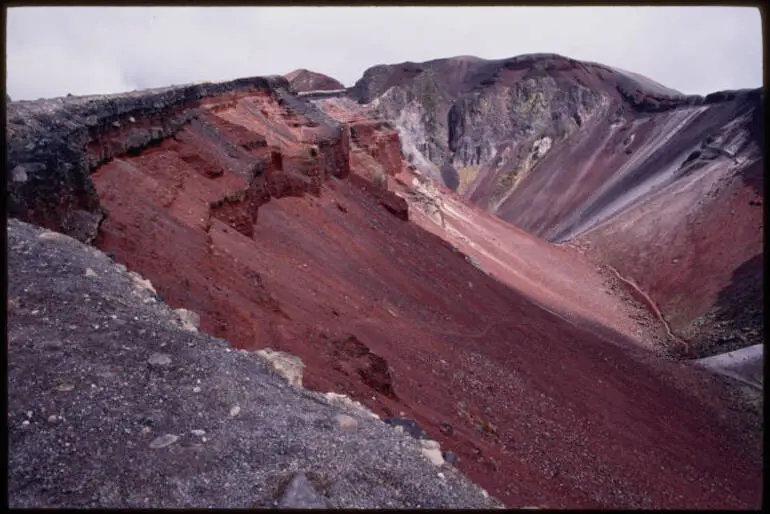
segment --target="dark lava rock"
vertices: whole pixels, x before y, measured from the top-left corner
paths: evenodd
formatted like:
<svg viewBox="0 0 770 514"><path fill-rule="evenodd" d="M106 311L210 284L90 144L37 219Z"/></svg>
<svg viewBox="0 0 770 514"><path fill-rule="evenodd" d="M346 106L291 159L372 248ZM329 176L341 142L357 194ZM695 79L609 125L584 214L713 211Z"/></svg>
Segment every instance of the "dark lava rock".
<svg viewBox="0 0 770 514"><path fill-rule="evenodd" d="M416 421L408 418L402 418L390 417L383 420L386 424L393 426L403 426L404 432L416 439L431 439L419 426Z"/></svg>
<svg viewBox="0 0 770 514"><path fill-rule="evenodd" d="M447 463L451 465L455 466L458 461L459 461L459 457L453 452L451 451L444 451L443 453L442 451L442 456Z"/></svg>

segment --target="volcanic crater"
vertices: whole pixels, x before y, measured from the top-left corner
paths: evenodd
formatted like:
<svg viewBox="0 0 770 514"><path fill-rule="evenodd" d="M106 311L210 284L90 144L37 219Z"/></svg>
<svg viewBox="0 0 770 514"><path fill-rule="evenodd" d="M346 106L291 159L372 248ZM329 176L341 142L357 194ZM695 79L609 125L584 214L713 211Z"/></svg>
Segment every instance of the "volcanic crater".
<svg viewBox="0 0 770 514"><path fill-rule="evenodd" d="M762 156L757 93L737 92L727 99L686 97L630 73L548 55L496 61L462 58L372 68L348 91L308 73L92 98L9 104L9 214L86 240L149 280L167 304L199 313L201 330L248 351L270 347L302 358L305 388L347 394L383 417L408 417L459 458L457 467L509 507L539 504L555 508L758 508L762 489L761 435L756 412L739 407L734 384L672 356L671 348L697 340L696 348L714 347L714 320L694 326L695 318L722 315L740 331L746 323L762 338L761 324L726 315L738 295L762 312L760 291L746 299L736 291L761 276L762 226ZM442 162L455 169L477 167L448 185L431 169ZM730 157L692 153L712 133ZM52 153L60 156L47 175L33 165ZM536 130L516 125L523 115L534 125L557 119L558 124ZM539 140L535 162L515 148ZM520 178L501 182L497 178L510 171Z"/></svg>

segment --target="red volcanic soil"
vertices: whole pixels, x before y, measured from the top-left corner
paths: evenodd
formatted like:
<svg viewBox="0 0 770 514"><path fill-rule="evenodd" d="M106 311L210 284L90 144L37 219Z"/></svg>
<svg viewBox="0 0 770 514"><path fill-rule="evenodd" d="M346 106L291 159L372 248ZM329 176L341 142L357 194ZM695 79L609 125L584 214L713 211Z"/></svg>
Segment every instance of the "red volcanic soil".
<svg viewBox="0 0 770 514"><path fill-rule="evenodd" d="M369 177L379 172L389 176L388 187L410 204L410 220L446 241L479 264L482 268L535 303L584 327L607 326L646 346L650 344L639 337L640 325L630 317L637 312L608 290L605 277L597 271L597 266L583 254L570 247L553 245L506 222L478 206L469 203L441 184L425 180L401 160L397 132L385 122L372 120L373 113L354 102L344 99L327 99L314 102L328 115L349 125L351 132L350 168L357 174Z"/></svg>
<svg viewBox="0 0 770 514"><path fill-rule="evenodd" d="M657 301L673 329L690 338L690 321L704 314L717 303L720 292L729 287L737 267L762 254L763 248L762 194L739 178L727 182L718 180L718 175L704 173L679 182L667 190L582 236L579 241L588 244L597 258L613 263L624 274L635 279L644 290ZM656 258L652 259L637 250L642 236L655 251ZM748 171L762 180L762 163L758 162ZM754 280L762 278L761 262L754 271Z"/></svg>
<svg viewBox="0 0 770 514"><path fill-rule="evenodd" d="M337 80L323 74L303 69L297 69L283 76L289 81L289 83L292 89L297 92L336 90L345 89L345 86Z"/></svg>
<svg viewBox="0 0 770 514"><path fill-rule="evenodd" d="M460 455L458 467L510 507L537 504L557 508L758 508L761 502L761 440L742 412L732 412L727 388L710 374L678 363L658 360L612 330L589 331L541 308L528 297L474 268L451 245L403 217L405 203L352 172L348 179L337 158L346 143L322 149L316 160L334 164L315 169L303 167L307 141L323 129L278 106L269 98L243 97L215 107L174 136L134 157L116 158L91 175L109 217L102 223L99 246L150 280L169 305L191 309L201 315L201 329L249 350L270 347L300 356L306 365L304 383L310 389L350 394L382 416L403 415L414 419L445 448ZM255 158L267 161L264 177L250 175Z"/></svg>

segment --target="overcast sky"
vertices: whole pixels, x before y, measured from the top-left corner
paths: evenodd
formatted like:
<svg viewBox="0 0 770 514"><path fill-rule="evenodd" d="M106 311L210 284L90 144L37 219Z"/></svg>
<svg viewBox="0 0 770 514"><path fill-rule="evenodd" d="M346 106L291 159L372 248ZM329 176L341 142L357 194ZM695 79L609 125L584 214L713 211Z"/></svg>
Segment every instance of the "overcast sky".
<svg viewBox="0 0 770 514"><path fill-rule="evenodd" d="M573 58L594 61L639 73L683 93L704 94L718 90L762 86L762 39L760 14L758 8L734 7L457 7L34 7L8 8L7 21L7 92L16 99L119 92L184 83L286 73L300 67L328 74L350 87L369 66L464 55L493 59L529 53L557 53Z"/></svg>

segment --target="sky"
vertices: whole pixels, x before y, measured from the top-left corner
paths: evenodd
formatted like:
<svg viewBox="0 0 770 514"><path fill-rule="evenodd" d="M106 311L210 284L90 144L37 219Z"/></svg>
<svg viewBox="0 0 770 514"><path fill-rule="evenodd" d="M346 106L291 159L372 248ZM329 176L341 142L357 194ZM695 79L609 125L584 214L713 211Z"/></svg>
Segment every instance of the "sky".
<svg viewBox="0 0 770 514"><path fill-rule="evenodd" d="M15 100L60 96L113 93L178 84L287 73L300 67L324 73L350 86L371 66L466 55L490 59L506 58L528 53L554 53L613 66L644 75L664 85L688 94L705 94L719 90L762 86L762 34L760 12L756 7L534 7L512 6L482 7L309 7L19 7L7 9L7 93Z"/></svg>

